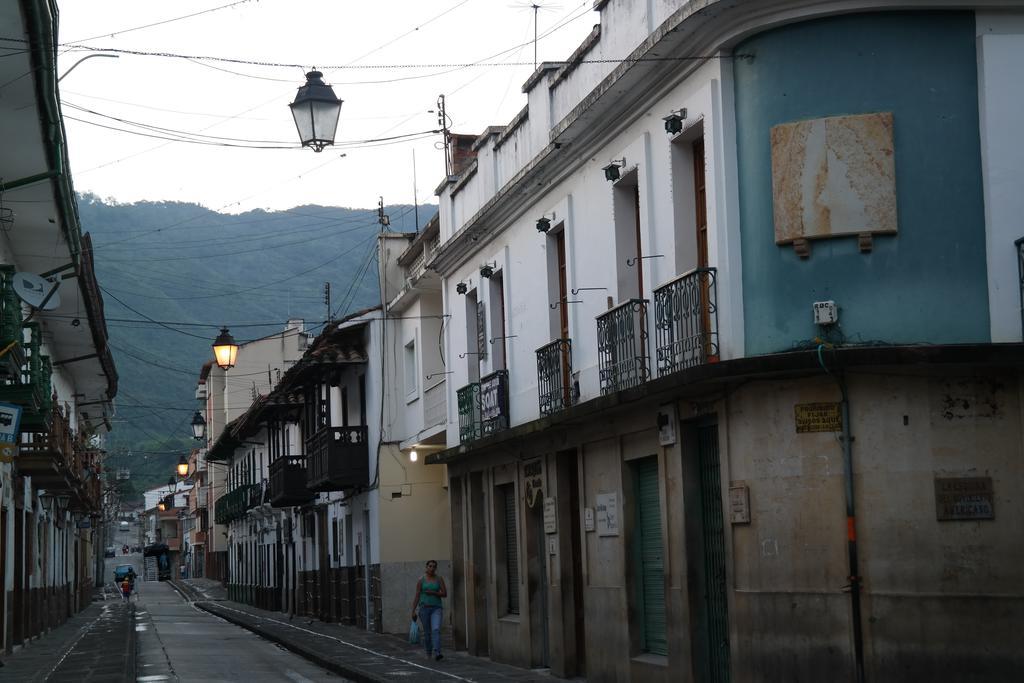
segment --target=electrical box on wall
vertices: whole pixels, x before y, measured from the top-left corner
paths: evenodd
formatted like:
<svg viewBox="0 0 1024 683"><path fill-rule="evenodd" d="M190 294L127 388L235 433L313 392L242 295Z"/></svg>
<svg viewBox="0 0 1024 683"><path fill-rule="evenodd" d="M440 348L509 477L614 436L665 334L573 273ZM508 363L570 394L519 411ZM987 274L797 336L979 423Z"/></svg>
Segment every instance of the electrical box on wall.
<svg viewBox="0 0 1024 683"><path fill-rule="evenodd" d="M838 309L834 301L827 301L813 302L814 323L818 325L830 325L835 324L838 320Z"/></svg>
<svg viewBox="0 0 1024 683"><path fill-rule="evenodd" d="M657 421L659 445L664 446L670 446L676 443L676 427L675 412L673 406L662 406L657 415Z"/></svg>

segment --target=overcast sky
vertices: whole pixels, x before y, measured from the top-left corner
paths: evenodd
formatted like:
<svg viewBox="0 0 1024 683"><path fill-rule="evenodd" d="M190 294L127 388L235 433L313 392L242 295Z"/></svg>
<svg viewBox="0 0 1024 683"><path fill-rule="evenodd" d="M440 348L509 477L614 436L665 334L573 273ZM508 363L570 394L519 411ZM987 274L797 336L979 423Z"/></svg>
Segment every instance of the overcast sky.
<svg viewBox="0 0 1024 683"><path fill-rule="evenodd" d="M247 0L178 0L174 3L131 0L61 0L60 9L61 75L86 54L80 47L168 53L185 57L121 54L119 58L93 58L81 64L60 83L75 189L124 202L143 200L182 200L233 213L257 208L282 209L309 203L373 208L382 194L386 204L413 202L413 149L416 158L418 200L429 203L444 171L437 135L374 146L341 146L316 154L308 149L247 149L219 145L231 139L233 144L297 145L297 136L288 106L309 67L318 66L343 102L337 141L370 140L436 129L436 96L445 93L453 132L476 134L489 125L505 125L527 102L520 88L533 71L534 12L527 0ZM590 0L540 1L538 60L567 58L599 19ZM201 145L158 139L182 134L219 144ZM408 66L462 64L481 60L502 65L473 67ZM270 62L294 66L263 66L245 62Z"/></svg>

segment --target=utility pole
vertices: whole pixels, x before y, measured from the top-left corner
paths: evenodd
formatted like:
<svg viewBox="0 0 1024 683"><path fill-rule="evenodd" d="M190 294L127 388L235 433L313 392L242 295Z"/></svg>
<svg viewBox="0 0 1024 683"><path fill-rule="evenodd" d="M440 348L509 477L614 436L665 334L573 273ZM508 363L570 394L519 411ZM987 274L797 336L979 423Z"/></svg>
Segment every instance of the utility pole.
<svg viewBox="0 0 1024 683"><path fill-rule="evenodd" d="M412 149L412 156L413 185L414 201L413 205L414 209L414 230L417 234L419 227L418 208L418 196L417 189L416 166L416 160L415 149Z"/></svg>
<svg viewBox="0 0 1024 683"><path fill-rule="evenodd" d="M383 196L379 197L378 210L378 221L381 227L381 232L386 231L390 225L390 218L384 211Z"/></svg>
<svg viewBox="0 0 1024 683"><path fill-rule="evenodd" d="M329 324L332 320L331 293L331 289L330 282L328 281L324 283L323 290L323 303L325 304L327 312L326 319ZM269 366L268 368L268 377L270 373Z"/></svg>
<svg viewBox="0 0 1024 683"><path fill-rule="evenodd" d="M438 125L443 133L443 143L445 156L446 176L450 176L453 174L452 169L452 161L450 145L451 134L448 125L449 120L446 112L445 103L445 97L442 93L438 98L437 103Z"/></svg>

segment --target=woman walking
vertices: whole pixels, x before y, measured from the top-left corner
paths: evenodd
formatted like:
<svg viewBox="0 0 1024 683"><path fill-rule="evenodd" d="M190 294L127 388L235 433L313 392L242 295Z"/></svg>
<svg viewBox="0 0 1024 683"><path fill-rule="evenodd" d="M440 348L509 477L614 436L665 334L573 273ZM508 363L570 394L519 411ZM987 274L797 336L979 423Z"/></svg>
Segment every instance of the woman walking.
<svg viewBox="0 0 1024 683"><path fill-rule="evenodd" d="M431 560L426 563L425 573L417 582L412 607L412 621L417 620L417 608L425 650L428 658L432 656L436 661L442 660L440 632L443 612L442 601L447 595L444 579L436 574L437 566L436 560Z"/></svg>

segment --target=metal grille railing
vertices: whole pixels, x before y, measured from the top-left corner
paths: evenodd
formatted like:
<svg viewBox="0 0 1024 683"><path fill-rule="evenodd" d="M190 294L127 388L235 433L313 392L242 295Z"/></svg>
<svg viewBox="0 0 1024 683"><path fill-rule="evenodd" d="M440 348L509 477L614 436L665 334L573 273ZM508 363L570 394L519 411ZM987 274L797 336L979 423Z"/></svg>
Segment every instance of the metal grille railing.
<svg viewBox="0 0 1024 683"><path fill-rule="evenodd" d="M656 362L659 377L685 369L717 360L719 352L716 282L716 268L698 268L678 277L654 291Z"/></svg>
<svg viewBox="0 0 1024 683"><path fill-rule="evenodd" d="M542 417L561 411L572 404L571 382L572 366L571 339L557 339L541 347L536 350L537 364L539 412Z"/></svg>
<svg viewBox="0 0 1024 683"><path fill-rule="evenodd" d="M599 376L601 392L605 394L638 386L649 378L649 361L647 339L647 299L630 299L597 317Z"/></svg>
<svg viewBox="0 0 1024 683"><path fill-rule="evenodd" d="M460 442L465 443L480 438L481 434L479 393L479 383L472 383L457 390L457 398L459 418L459 426Z"/></svg>

